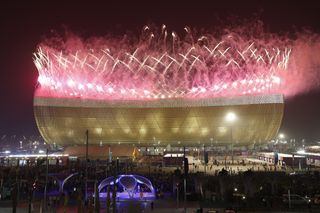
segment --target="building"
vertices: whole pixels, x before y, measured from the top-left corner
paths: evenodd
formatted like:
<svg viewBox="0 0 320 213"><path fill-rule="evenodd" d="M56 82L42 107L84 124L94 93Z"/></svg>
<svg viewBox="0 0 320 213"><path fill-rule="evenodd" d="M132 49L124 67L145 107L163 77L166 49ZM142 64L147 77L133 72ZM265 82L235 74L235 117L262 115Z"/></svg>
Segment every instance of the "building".
<svg viewBox="0 0 320 213"><path fill-rule="evenodd" d="M288 166L293 167L291 166L303 168L305 167L307 163L306 161L306 157L302 155L294 154L279 153L271 152L261 152L257 154L257 159L267 164L277 165L284 166Z"/></svg>
<svg viewBox="0 0 320 213"><path fill-rule="evenodd" d="M277 133L282 121L284 106L283 95L242 96L231 98L199 99L162 99L141 101L115 101L93 100L78 98L53 98L37 96L37 92L34 99L34 113L37 125L41 134L47 143L61 145L83 145L86 141L86 131L89 130L89 143L98 145L115 144L131 144L149 146L165 146L169 144L173 146L192 146L200 144L216 144L241 146L258 145L273 139ZM233 112L236 116L236 120L228 123L225 118L228 112Z"/></svg>

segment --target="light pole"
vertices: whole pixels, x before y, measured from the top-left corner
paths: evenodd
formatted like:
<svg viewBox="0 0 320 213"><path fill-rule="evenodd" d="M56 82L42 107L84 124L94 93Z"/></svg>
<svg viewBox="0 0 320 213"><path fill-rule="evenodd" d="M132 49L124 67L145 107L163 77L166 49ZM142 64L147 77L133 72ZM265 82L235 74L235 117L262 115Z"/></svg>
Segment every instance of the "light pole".
<svg viewBox="0 0 320 213"><path fill-rule="evenodd" d="M211 151L211 156L210 157L212 161L212 165L213 163L213 151L214 153L213 148L213 138L210 138L211 144L210 153Z"/></svg>
<svg viewBox="0 0 320 213"><path fill-rule="evenodd" d="M231 139L232 147L231 145L232 151L232 165L234 160L233 144L233 124L237 119L237 117L235 113L233 112L228 112L225 117L225 119L230 125L230 131Z"/></svg>
<svg viewBox="0 0 320 213"><path fill-rule="evenodd" d="M44 196L44 208L46 209L47 204L46 199L47 201L47 191L48 175L48 169L49 165L48 158L48 153L49 151L47 147L46 154L46 176L45 181Z"/></svg>
<svg viewBox="0 0 320 213"><path fill-rule="evenodd" d="M86 155L85 170L85 204L87 201L87 197L88 199L87 195L88 179L88 153L89 137L89 132L90 131L86 130Z"/></svg>
<svg viewBox="0 0 320 213"><path fill-rule="evenodd" d="M177 210L179 207L179 185L177 182L176 184L177 198L176 203L177 201Z"/></svg>
<svg viewBox="0 0 320 213"><path fill-rule="evenodd" d="M284 148L282 147L282 143L283 143L286 136L284 135L286 134L281 133L280 132L278 136L279 140L279 145L280 143L279 148L279 152L281 152L281 148Z"/></svg>
<svg viewBox="0 0 320 213"><path fill-rule="evenodd" d="M186 212L186 192L187 182L186 184L188 165L189 167L188 162L186 158L186 149L184 145L183 149L184 163L184 212Z"/></svg>

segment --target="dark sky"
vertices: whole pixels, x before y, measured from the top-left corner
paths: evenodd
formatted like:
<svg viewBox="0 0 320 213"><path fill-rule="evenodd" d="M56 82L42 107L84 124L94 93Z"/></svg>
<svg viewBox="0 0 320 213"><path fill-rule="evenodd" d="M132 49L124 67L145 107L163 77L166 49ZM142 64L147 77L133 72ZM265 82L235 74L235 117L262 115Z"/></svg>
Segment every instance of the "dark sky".
<svg viewBox="0 0 320 213"><path fill-rule="evenodd" d="M152 23L159 25L165 24L170 28L178 31L183 29L185 25L200 28L210 28L224 21L229 22L245 19L251 19L258 16L264 23L267 30L274 32L292 32L297 29L306 28L318 33L320 32L320 5L316 0L312 1L305 0L301 1L284 0L262 1L241 1L237 0L231 1L226 0L220 1L178 0L174 1L134 1L130 0L124 1L80 1L56 1L1 1L0 6L0 70L1 74L0 83L1 90L0 119L0 134L35 135L39 134L33 117L33 94L37 76L37 72L32 60L32 54L35 50L39 42L53 30L60 32L66 28L78 34L86 36L104 35L108 33L122 34L128 31L139 31L145 24ZM290 138L306 138L308 142L320 140L320 91L302 95L286 101L284 118L281 130Z"/></svg>

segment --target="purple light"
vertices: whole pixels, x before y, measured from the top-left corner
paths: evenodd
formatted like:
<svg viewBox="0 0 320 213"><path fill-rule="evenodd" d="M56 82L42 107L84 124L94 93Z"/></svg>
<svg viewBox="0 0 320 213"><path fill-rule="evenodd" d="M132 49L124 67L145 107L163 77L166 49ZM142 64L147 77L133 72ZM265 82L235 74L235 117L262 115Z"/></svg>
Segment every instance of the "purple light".
<svg viewBox="0 0 320 213"><path fill-rule="evenodd" d="M119 184L124 191L117 192L117 198L122 199L128 200L150 199L154 199L155 197L155 191L150 180L145 177L137 175L119 175L116 179L116 184ZM101 192L106 186L110 185L110 186L114 185L114 177L108 177L101 182L98 187L99 193L99 197L106 197L108 193ZM140 186L143 186L142 185L146 186L150 191L144 191L142 192L143 196L141 199L141 193ZM119 186L118 189L120 188Z"/></svg>

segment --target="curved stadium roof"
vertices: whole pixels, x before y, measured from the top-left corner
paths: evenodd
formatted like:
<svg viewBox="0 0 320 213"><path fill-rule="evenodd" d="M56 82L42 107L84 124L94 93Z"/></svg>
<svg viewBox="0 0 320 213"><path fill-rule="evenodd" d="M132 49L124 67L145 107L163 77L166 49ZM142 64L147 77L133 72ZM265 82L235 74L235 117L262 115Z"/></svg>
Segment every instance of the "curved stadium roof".
<svg viewBox="0 0 320 213"><path fill-rule="evenodd" d="M109 101L78 99L48 98L35 95L34 101L34 112L36 121L41 134L48 143L54 143L64 145L81 144L85 143L85 133L88 129L90 144L109 143L153 144L190 145L195 145L199 143L207 143L216 142L224 144L230 144L247 145L255 143L262 143L273 138L277 133L282 121L284 106L283 95L243 96L232 98L221 98L197 100L181 99L163 99L148 101ZM232 110L237 116L237 120L232 124L225 122L225 115Z"/></svg>

